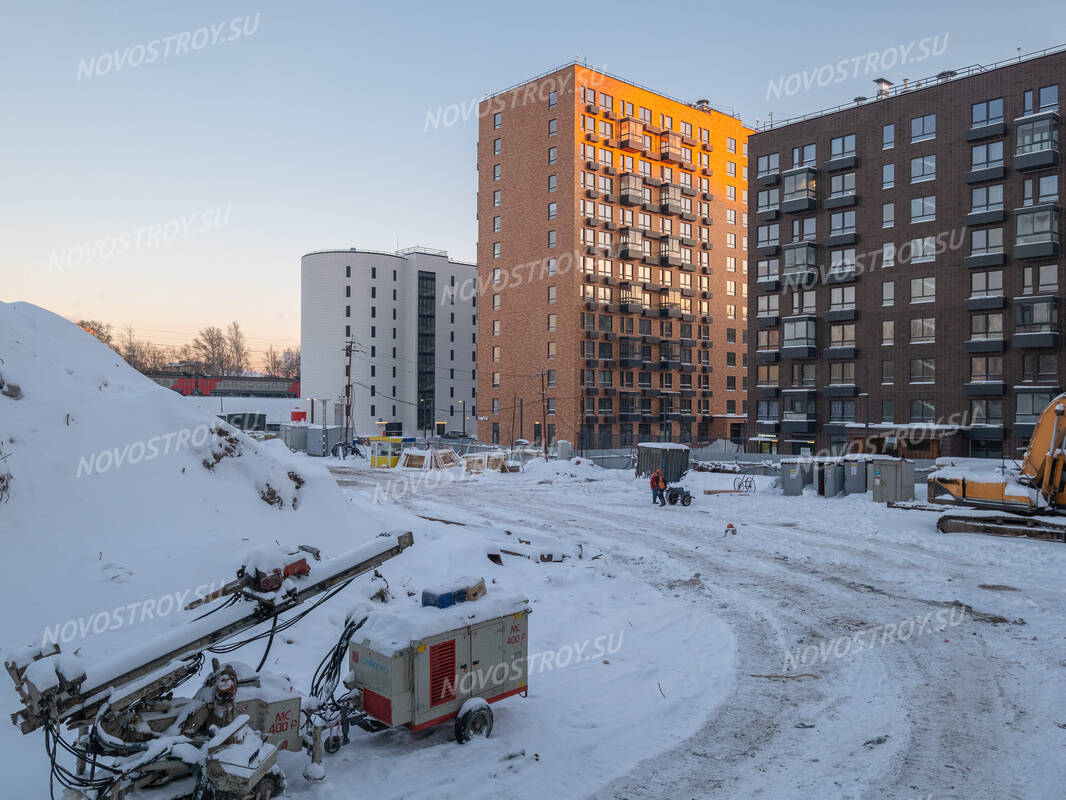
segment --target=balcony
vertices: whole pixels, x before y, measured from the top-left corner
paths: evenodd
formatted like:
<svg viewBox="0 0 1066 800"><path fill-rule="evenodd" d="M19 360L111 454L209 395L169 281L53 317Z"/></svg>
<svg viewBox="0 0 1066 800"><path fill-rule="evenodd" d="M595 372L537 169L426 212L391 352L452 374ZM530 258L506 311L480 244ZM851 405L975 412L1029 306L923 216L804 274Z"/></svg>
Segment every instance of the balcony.
<svg viewBox="0 0 1066 800"><path fill-rule="evenodd" d="M1013 166L1020 171L1049 168L1059 165L1059 116L1054 110L1015 119L1016 145Z"/></svg>
<svg viewBox="0 0 1066 800"><path fill-rule="evenodd" d="M680 135L672 132L666 134L661 137L660 141L659 160L681 164L684 160L682 154L682 145Z"/></svg>
<svg viewBox="0 0 1066 800"><path fill-rule="evenodd" d="M817 250L815 245L810 243L788 244L783 249L783 266L781 272L781 279L783 284L788 287L811 284L817 280L818 270L816 263Z"/></svg>
<svg viewBox="0 0 1066 800"><path fill-rule="evenodd" d="M1006 390L1006 383L1000 378L996 379L986 380L972 380L964 385L964 391L967 396L1001 396L1005 394Z"/></svg>
<svg viewBox="0 0 1066 800"><path fill-rule="evenodd" d="M784 322L781 353L781 359L806 359L815 357L817 351L816 344L816 318L811 315L802 315L800 316L787 318Z"/></svg>
<svg viewBox="0 0 1066 800"><path fill-rule="evenodd" d="M621 230L620 240L619 253L622 258L627 258L634 259L641 258L644 254L644 237L642 233L639 229L631 228L625 228Z"/></svg>
<svg viewBox="0 0 1066 800"><path fill-rule="evenodd" d="M681 214L683 210L681 200L681 190L679 186L672 184L665 184L660 188L659 205L659 209L660 213Z"/></svg>
<svg viewBox="0 0 1066 800"><path fill-rule="evenodd" d="M858 160L854 151L850 153L842 153L835 156L823 164L824 171L838 171L844 169L854 168L858 164Z"/></svg>
<svg viewBox="0 0 1066 800"><path fill-rule="evenodd" d="M644 201L644 183L640 176L632 173L627 173L621 177L620 185L620 199L623 204L630 205L641 205Z"/></svg>
<svg viewBox="0 0 1066 800"><path fill-rule="evenodd" d="M678 266L682 265L681 247L679 238L673 237L668 237L659 241L659 261L660 265Z"/></svg>
<svg viewBox="0 0 1066 800"><path fill-rule="evenodd" d="M1006 341L1002 334L992 338L971 338L965 342L965 351L968 353L1001 353L1005 351L1006 347Z"/></svg>
<svg viewBox="0 0 1066 800"><path fill-rule="evenodd" d="M1058 298L1053 296L1027 296L1015 298L1015 326L1012 341L1015 348L1059 348L1060 336Z"/></svg>
<svg viewBox="0 0 1066 800"><path fill-rule="evenodd" d="M1016 259L1045 258L1057 258L1060 250L1059 245L1058 219L1060 215L1058 206L1054 204L1045 204L1037 206L1030 206L1015 210L1016 241L1012 252Z"/></svg>
<svg viewBox="0 0 1066 800"><path fill-rule="evenodd" d="M802 213L813 210L816 205L815 195L816 185L815 175L817 171L812 167L801 167L784 172L782 192L781 212L786 213Z"/></svg>

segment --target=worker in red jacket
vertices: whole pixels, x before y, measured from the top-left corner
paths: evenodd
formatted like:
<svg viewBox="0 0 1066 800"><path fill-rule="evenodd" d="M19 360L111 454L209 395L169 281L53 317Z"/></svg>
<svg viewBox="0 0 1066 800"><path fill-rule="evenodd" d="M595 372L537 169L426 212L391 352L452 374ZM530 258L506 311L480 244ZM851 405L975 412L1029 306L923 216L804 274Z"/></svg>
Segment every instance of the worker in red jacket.
<svg viewBox="0 0 1066 800"><path fill-rule="evenodd" d="M662 474L661 469L657 469L651 474L650 483L653 495L653 505L657 502L662 506L667 505L664 492L667 485Z"/></svg>

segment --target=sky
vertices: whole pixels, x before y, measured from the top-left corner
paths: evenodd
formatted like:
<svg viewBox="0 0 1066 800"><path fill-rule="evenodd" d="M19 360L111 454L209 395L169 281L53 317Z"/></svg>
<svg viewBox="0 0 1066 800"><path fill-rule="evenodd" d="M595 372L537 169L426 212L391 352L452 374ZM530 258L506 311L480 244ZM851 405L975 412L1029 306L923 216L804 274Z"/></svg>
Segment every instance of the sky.
<svg viewBox="0 0 1066 800"><path fill-rule="evenodd" d="M918 79L945 70L992 62L1066 43L1060 0L1017 0L1007 16L1001 2L860 4L851 2L672 3L673 24L651 4L624 0L583 9L571 2L501 3L231 2L1 2L0 7L0 301L30 301L70 318L100 319L164 346L189 341L203 326L241 322L255 352L299 343L300 256L311 250L354 247L387 251L416 245L444 249L461 261L476 258L476 100L575 59L682 100L708 99L719 108L732 109L748 124L807 113L874 94L873 77Z"/></svg>

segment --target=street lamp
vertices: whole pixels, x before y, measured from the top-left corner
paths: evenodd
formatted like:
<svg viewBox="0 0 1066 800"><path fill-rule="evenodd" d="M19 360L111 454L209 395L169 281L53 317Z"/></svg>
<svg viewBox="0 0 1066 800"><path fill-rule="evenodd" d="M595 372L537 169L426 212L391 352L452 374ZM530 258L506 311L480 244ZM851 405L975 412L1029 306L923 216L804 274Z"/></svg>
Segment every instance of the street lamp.
<svg viewBox="0 0 1066 800"><path fill-rule="evenodd" d="M869 437L870 421L870 395L867 391L859 394L859 398L865 398L865 419L864 450L869 453L870 441Z"/></svg>
<svg viewBox="0 0 1066 800"><path fill-rule="evenodd" d="M462 430L463 438L466 439L466 424L465 405L465 401L460 398L459 402L461 409L460 408L462 419Z"/></svg>

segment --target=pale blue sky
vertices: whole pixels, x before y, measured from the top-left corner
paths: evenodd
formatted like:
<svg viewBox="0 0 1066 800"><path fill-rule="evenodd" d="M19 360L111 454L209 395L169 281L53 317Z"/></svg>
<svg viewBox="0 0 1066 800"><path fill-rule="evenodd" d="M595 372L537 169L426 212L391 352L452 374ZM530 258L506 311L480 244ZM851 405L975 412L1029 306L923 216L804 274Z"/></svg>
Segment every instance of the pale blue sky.
<svg viewBox="0 0 1066 800"><path fill-rule="evenodd" d="M32 301L68 316L88 316L134 327L159 344L183 342L202 326L242 320L258 348L299 338L299 257L308 250L352 246L386 250L418 244L446 249L458 259L473 260L475 252L475 119L426 130L427 113L466 104L579 56L591 65L684 100L706 97L715 105L732 108L746 121L799 114L873 93L867 62L850 59L907 47L913 61L926 38L942 55L879 72L896 81L1066 43L1060 0L1017 2L988 2L864 4L851 2L613 3L278 3L274 2L0 2L0 299ZM767 99L769 83L806 70L814 86ZM820 86L817 69L848 59L848 76L823 72Z"/></svg>

